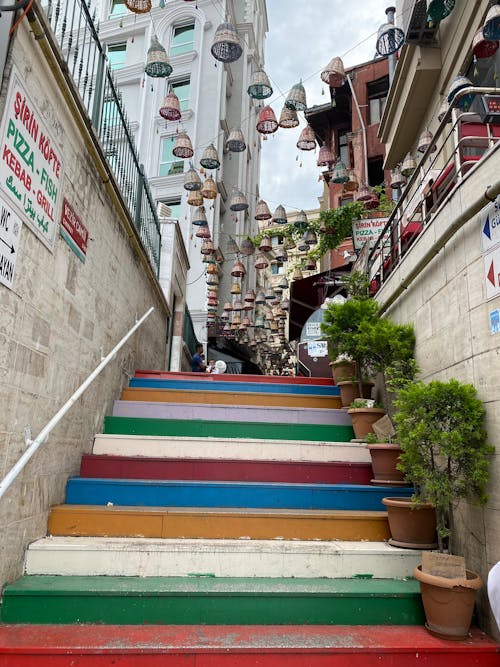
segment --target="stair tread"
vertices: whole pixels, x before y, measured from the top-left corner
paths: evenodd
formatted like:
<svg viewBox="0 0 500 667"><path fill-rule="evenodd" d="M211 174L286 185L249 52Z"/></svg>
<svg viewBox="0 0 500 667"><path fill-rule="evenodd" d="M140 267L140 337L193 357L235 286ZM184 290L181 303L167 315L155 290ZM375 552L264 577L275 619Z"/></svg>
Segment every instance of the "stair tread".
<svg viewBox="0 0 500 667"><path fill-rule="evenodd" d="M215 392L224 391L228 392L235 391L243 393L280 394L290 395L327 396L339 397L340 391L338 387L334 385L321 385L277 384L253 382L234 382L223 380L214 383L210 383L210 387L200 386L199 380L144 378L131 378L129 385L130 389L139 387L156 389L160 388L198 391L198 390Z"/></svg>

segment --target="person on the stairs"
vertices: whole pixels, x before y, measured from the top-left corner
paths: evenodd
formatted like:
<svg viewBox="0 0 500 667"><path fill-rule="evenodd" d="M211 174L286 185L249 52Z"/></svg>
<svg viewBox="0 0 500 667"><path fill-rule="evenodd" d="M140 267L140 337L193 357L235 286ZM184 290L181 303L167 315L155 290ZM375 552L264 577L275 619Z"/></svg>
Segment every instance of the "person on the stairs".
<svg viewBox="0 0 500 667"><path fill-rule="evenodd" d="M203 346L202 344L197 344L195 349L195 353L192 358L192 372L204 372L206 369L206 364L204 363Z"/></svg>

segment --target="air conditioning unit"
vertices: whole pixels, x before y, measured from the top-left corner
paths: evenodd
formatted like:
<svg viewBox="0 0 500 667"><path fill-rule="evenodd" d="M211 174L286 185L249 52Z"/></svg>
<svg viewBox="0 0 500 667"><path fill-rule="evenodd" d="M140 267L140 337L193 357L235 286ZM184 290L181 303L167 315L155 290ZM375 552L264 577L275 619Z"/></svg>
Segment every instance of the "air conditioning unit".
<svg viewBox="0 0 500 667"><path fill-rule="evenodd" d="M436 35L439 24L430 25L427 19L428 0L404 0L402 5L401 22L405 36L405 41L409 44L414 44L423 46L436 44Z"/></svg>

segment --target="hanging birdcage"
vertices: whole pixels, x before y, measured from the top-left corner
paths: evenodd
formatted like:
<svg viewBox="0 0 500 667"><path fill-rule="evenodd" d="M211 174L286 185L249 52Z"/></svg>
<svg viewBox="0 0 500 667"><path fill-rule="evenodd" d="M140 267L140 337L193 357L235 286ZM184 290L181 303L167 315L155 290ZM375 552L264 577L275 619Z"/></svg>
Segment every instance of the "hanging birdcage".
<svg viewBox="0 0 500 667"><path fill-rule="evenodd" d="M303 210L299 211L299 212L295 218L294 222L294 226L300 231L304 231L307 229L308 223L308 219L306 214Z"/></svg>
<svg viewBox="0 0 500 667"><path fill-rule="evenodd" d="M279 127L287 129L297 127L299 124L299 120L296 111L285 106L281 110L279 122Z"/></svg>
<svg viewBox="0 0 500 667"><path fill-rule="evenodd" d="M230 133L227 141L226 142L226 150L232 152L242 152L246 149L246 145L243 133L240 128L234 128Z"/></svg>
<svg viewBox="0 0 500 667"><path fill-rule="evenodd" d="M281 245L274 249L273 254L275 260L281 264L287 261L288 259L288 255L283 245Z"/></svg>
<svg viewBox="0 0 500 667"><path fill-rule="evenodd" d="M386 57L395 54L403 45L405 37L403 30L388 22L380 26L378 30L376 45L376 51L379 56Z"/></svg>
<svg viewBox="0 0 500 667"><path fill-rule="evenodd" d="M402 188L406 184L406 180L399 166L391 171L391 180L390 184L392 189L398 189Z"/></svg>
<svg viewBox="0 0 500 667"><path fill-rule="evenodd" d="M343 184L343 188L345 192L353 192L357 190L359 186L358 179L356 173L352 168L348 172L348 180Z"/></svg>
<svg viewBox="0 0 500 667"><path fill-rule="evenodd" d="M207 274L216 275L218 275L219 271L215 258L215 256L212 252L212 254L205 255L203 259L207 264L208 262L207 270Z"/></svg>
<svg viewBox="0 0 500 667"><path fill-rule="evenodd" d="M255 322L254 326L257 328L264 328L265 324L263 316L260 315L255 318Z"/></svg>
<svg viewBox="0 0 500 667"><path fill-rule="evenodd" d="M189 137L186 133L182 132L177 135L174 146L172 150L173 155L180 158L187 159L192 158L194 153L191 141Z"/></svg>
<svg viewBox="0 0 500 667"><path fill-rule="evenodd" d="M472 52L474 57L478 59L484 59L493 56L499 48L499 40L488 39L484 37L482 27L476 33L473 39L472 46Z"/></svg>
<svg viewBox="0 0 500 667"><path fill-rule="evenodd" d="M236 242L233 237L230 236L227 243L226 249L226 253L229 255L237 254L241 251L240 250Z"/></svg>
<svg viewBox="0 0 500 667"><path fill-rule="evenodd" d="M245 276L246 272L245 268L241 261L237 260L234 264L231 270L231 275L234 277L239 277L241 278Z"/></svg>
<svg viewBox="0 0 500 667"><path fill-rule="evenodd" d="M268 261L263 253L257 253L254 265L256 269L260 270L265 269L269 266L269 262Z"/></svg>
<svg viewBox="0 0 500 667"><path fill-rule="evenodd" d="M314 131L310 125L307 125L302 131L296 145L299 150L306 151L314 150L316 146L316 141Z"/></svg>
<svg viewBox="0 0 500 667"><path fill-rule="evenodd" d="M275 299L275 293L272 287L267 287L264 294L265 296L265 300L268 301Z"/></svg>
<svg viewBox="0 0 500 667"><path fill-rule="evenodd" d="M281 302L281 307L284 312L288 311L290 307L290 303L288 299L286 299Z"/></svg>
<svg viewBox="0 0 500 667"><path fill-rule="evenodd" d="M416 160L411 153L408 153L404 159L401 168L401 173L407 178L412 175L415 170L417 166Z"/></svg>
<svg viewBox="0 0 500 667"><path fill-rule="evenodd" d="M207 226L208 224L205 207L201 206L196 209L193 215L192 224L198 226Z"/></svg>
<svg viewBox="0 0 500 667"><path fill-rule="evenodd" d="M486 17L485 22L483 26L483 35L485 39L492 40L500 40L500 5L494 4L488 11Z"/></svg>
<svg viewBox="0 0 500 667"><path fill-rule="evenodd" d="M231 287L230 292L233 295L240 295L241 293L241 285L238 279L232 283Z"/></svg>
<svg viewBox="0 0 500 667"><path fill-rule="evenodd" d="M240 245L240 251L242 255L249 256L253 255L255 251L255 247L251 240L248 237L244 239L243 240Z"/></svg>
<svg viewBox="0 0 500 667"><path fill-rule="evenodd" d="M243 317L242 321L242 325L246 326L244 327L249 327L253 326L253 323L251 319L247 315Z"/></svg>
<svg viewBox="0 0 500 667"><path fill-rule="evenodd" d="M254 99L262 100L272 96L273 90L268 77L264 70L256 70L252 75L250 84L247 90L248 94Z"/></svg>
<svg viewBox="0 0 500 667"><path fill-rule="evenodd" d="M285 102L285 106L290 109L297 111L305 111L307 108L306 95L304 87L300 81L299 83L294 85L288 94Z"/></svg>
<svg viewBox="0 0 500 667"><path fill-rule="evenodd" d="M282 275L278 283L278 287L282 290L284 290L288 289L289 285L288 280L285 275Z"/></svg>
<svg viewBox="0 0 500 667"><path fill-rule="evenodd" d="M151 39L151 43L147 53L145 72L148 76L155 78L164 78L169 76L172 72L172 67L169 62L165 48L160 43L156 35L153 35Z"/></svg>
<svg viewBox="0 0 500 667"><path fill-rule="evenodd" d="M226 301L224 305L223 310L226 312L231 312L233 308L232 303L228 301Z"/></svg>
<svg viewBox="0 0 500 667"><path fill-rule="evenodd" d="M349 181L349 178L345 164L339 159L335 165L332 173L331 182L337 184L343 184Z"/></svg>
<svg viewBox="0 0 500 667"><path fill-rule="evenodd" d="M267 235L263 235L261 239L261 241L259 245L259 250L261 253L270 252L272 248L272 244L271 240Z"/></svg>
<svg viewBox="0 0 500 667"><path fill-rule="evenodd" d="M200 226L194 235L198 238L205 239L209 239L211 238L211 234L208 225L204 226Z"/></svg>
<svg viewBox="0 0 500 667"><path fill-rule="evenodd" d="M447 17L451 13L454 8L455 4L455 0L432 0L428 3L427 12L427 20L431 23L438 23Z"/></svg>
<svg viewBox="0 0 500 667"><path fill-rule="evenodd" d="M317 244L317 238L315 233L312 229L308 229L305 233L303 239L305 243L309 246L313 246Z"/></svg>
<svg viewBox="0 0 500 667"><path fill-rule="evenodd" d="M214 287L219 285L219 279L218 275L214 274L207 274L206 280L206 284L211 287Z"/></svg>
<svg viewBox="0 0 500 667"><path fill-rule="evenodd" d="M210 254L215 252L215 248L214 243L210 240L208 239L203 242L200 250L201 254L205 255Z"/></svg>
<svg viewBox="0 0 500 667"><path fill-rule="evenodd" d="M215 182L211 177L207 177L204 182L203 186L201 190L201 193L204 199L215 200L218 194L217 186Z"/></svg>
<svg viewBox="0 0 500 667"><path fill-rule="evenodd" d="M202 157L200 161L201 166L207 169L217 169L220 167L220 163L217 151L212 143L204 150Z"/></svg>
<svg viewBox="0 0 500 667"><path fill-rule="evenodd" d="M275 116L273 109L269 106L265 106L260 112L256 126L257 131L261 134L267 135L276 132L278 128L278 123Z"/></svg>
<svg viewBox="0 0 500 667"><path fill-rule="evenodd" d="M221 23L215 32L214 39L211 50L213 57L223 63L233 63L240 57L243 52L241 41L235 26L231 23Z"/></svg>
<svg viewBox="0 0 500 667"><path fill-rule="evenodd" d="M254 218L259 221L267 220L271 219L272 216L268 207L267 203L262 199L257 202L255 215Z"/></svg>
<svg viewBox="0 0 500 667"><path fill-rule="evenodd" d="M231 211L237 212L247 210L249 205L246 198L244 194L239 189L234 189L231 198L229 207Z"/></svg>
<svg viewBox="0 0 500 667"><path fill-rule="evenodd" d="M336 160L330 148L325 144L323 144L319 151L317 162L317 166L329 166Z"/></svg>
<svg viewBox="0 0 500 667"><path fill-rule="evenodd" d="M449 105L446 98L442 101L442 102L439 108L438 113L438 121L441 122L445 116L449 109Z"/></svg>
<svg viewBox="0 0 500 667"><path fill-rule="evenodd" d="M245 293L244 301L250 303L254 303L255 301L256 296L254 291L252 288Z"/></svg>
<svg viewBox="0 0 500 667"><path fill-rule="evenodd" d="M193 190L189 192L189 193L187 201L188 205L192 206L201 207L203 204L203 197L200 190Z"/></svg>
<svg viewBox="0 0 500 667"><path fill-rule="evenodd" d="M273 223L283 225L288 223L286 211L282 205L278 205L275 210L273 216Z"/></svg>
<svg viewBox="0 0 500 667"><path fill-rule="evenodd" d="M176 94L172 92L169 92L164 99L163 104L159 111L160 115L166 120L175 121L180 119L181 117L180 105L179 100Z"/></svg>
<svg viewBox="0 0 500 667"><path fill-rule="evenodd" d="M429 130L425 130L425 131L421 133L418 143L417 147L417 151L422 154L426 152L429 147L433 144L433 134ZM435 144L430 152L434 152L436 149Z"/></svg>
<svg viewBox="0 0 500 667"><path fill-rule="evenodd" d="M207 297L207 305L215 307L218 306L218 299L213 297Z"/></svg>
<svg viewBox="0 0 500 667"><path fill-rule="evenodd" d="M127 9L134 13L139 14L148 13L151 11L152 5L151 0L125 0L124 4Z"/></svg>
<svg viewBox="0 0 500 667"><path fill-rule="evenodd" d="M308 252L309 248L309 246L306 242L304 236L299 240L299 241L297 245L297 250L300 252Z"/></svg>
<svg viewBox="0 0 500 667"><path fill-rule="evenodd" d="M296 266L293 271L292 276L292 281L300 280L303 279L303 275L301 270L299 266Z"/></svg>
<svg viewBox="0 0 500 667"><path fill-rule="evenodd" d="M465 76L458 75L452 82L447 98L448 103L451 105L457 93L462 90L473 86L472 82ZM456 102L454 106L460 109L467 111L470 107L475 97L475 93L471 92L461 96Z"/></svg>
<svg viewBox="0 0 500 667"><path fill-rule="evenodd" d="M312 271L316 270L316 261L315 261L311 259L306 259L305 266L304 264L304 269L307 271Z"/></svg>
<svg viewBox="0 0 500 667"><path fill-rule="evenodd" d="M202 185L200 177L198 173L194 168L191 168L184 173L184 183L183 188L189 191L194 191L201 190Z"/></svg>
<svg viewBox="0 0 500 667"><path fill-rule="evenodd" d="M236 298L233 304L233 311L237 311L239 312L243 310L243 304L240 298Z"/></svg>
<svg viewBox="0 0 500 667"><path fill-rule="evenodd" d="M255 299L255 304L258 305L262 305L266 303L264 291L263 290L259 290Z"/></svg>
<svg viewBox="0 0 500 667"><path fill-rule="evenodd" d="M342 59L339 57L334 57L321 73L321 80L326 84L333 88L338 88L344 85L346 78L344 65Z"/></svg>
<svg viewBox="0 0 500 667"><path fill-rule="evenodd" d="M371 200L373 195L372 196L372 191L370 187L365 184L361 184L359 188L356 196L356 200L358 201L365 202Z"/></svg>

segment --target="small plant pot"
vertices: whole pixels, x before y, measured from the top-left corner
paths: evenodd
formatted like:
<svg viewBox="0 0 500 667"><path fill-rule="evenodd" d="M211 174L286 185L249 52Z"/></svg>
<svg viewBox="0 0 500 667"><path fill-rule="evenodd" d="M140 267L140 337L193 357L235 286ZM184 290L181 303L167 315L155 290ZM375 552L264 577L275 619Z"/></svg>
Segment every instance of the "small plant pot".
<svg viewBox="0 0 500 667"><path fill-rule="evenodd" d="M363 383L362 388L363 396L360 396L359 391L359 386L357 382L347 381L341 381L337 383L339 387L342 406L345 407L351 405L354 400L358 398L371 398L373 383Z"/></svg>
<svg viewBox="0 0 500 667"><path fill-rule="evenodd" d="M417 566L414 571L414 577L419 581L422 599L427 621L426 628L430 633L443 639L462 640L467 638L472 618L477 590L482 586L481 578L474 572L466 570L466 579L451 579L422 572L421 566Z"/></svg>
<svg viewBox="0 0 500 667"><path fill-rule="evenodd" d="M423 503L419 505L414 505L410 498L386 497L381 500L388 512L388 519L391 536L389 544L396 547L418 549L424 550L437 548L436 535L436 517L434 505L427 503Z"/></svg>
<svg viewBox="0 0 500 667"><path fill-rule="evenodd" d="M385 415L385 410L378 408L371 408L363 407L361 408L349 408L348 413L351 417L355 436L357 439L361 439L365 438L367 434L373 432L373 424Z"/></svg>
<svg viewBox="0 0 500 667"><path fill-rule="evenodd" d="M336 384L347 381L352 381L352 378L355 377L356 371L355 363L346 361L341 363L340 362L332 364L332 375L334 380Z"/></svg>
<svg viewBox="0 0 500 667"><path fill-rule="evenodd" d="M366 445L370 453L372 461L373 478L370 483L381 485L399 485L403 486L408 485L404 478L404 473L396 468L402 450L398 444L388 443L371 443Z"/></svg>

